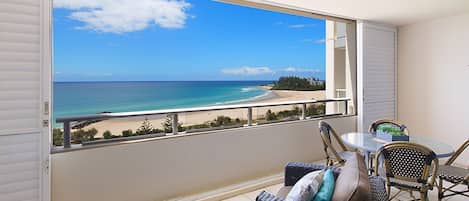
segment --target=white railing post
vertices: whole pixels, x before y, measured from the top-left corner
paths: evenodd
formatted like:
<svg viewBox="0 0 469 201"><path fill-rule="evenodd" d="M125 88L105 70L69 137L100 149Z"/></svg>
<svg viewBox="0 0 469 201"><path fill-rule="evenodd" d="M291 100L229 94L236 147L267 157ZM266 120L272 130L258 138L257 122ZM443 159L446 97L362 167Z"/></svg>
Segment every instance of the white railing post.
<svg viewBox="0 0 469 201"><path fill-rule="evenodd" d="M250 106L248 109L248 113L247 117L248 121L248 126L252 126L252 109Z"/></svg>
<svg viewBox="0 0 469 201"><path fill-rule="evenodd" d="M178 134L178 115L179 114L175 113L173 114L172 115L172 132L174 135Z"/></svg>
<svg viewBox="0 0 469 201"><path fill-rule="evenodd" d="M304 120L306 119L306 112L307 108L305 103L303 103L302 106L302 114L301 119Z"/></svg>

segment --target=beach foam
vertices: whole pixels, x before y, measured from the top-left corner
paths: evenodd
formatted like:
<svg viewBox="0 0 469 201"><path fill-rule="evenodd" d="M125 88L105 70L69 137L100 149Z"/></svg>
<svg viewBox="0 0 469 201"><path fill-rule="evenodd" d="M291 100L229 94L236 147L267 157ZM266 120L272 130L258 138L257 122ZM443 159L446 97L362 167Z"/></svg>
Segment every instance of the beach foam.
<svg viewBox="0 0 469 201"><path fill-rule="evenodd" d="M230 101L220 102L215 103L214 105L220 105L237 104L244 103L255 102L264 100L273 99L277 97L275 93L272 93L272 91L264 91L266 92L260 95L249 98L237 100Z"/></svg>
<svg viewBox="0 0 469 201"><path fill-rule="evenodd" d="M241 88L241 92L248 92L256 90L260 90L259 89L258 87L244 87L246 88Z"/></svg>

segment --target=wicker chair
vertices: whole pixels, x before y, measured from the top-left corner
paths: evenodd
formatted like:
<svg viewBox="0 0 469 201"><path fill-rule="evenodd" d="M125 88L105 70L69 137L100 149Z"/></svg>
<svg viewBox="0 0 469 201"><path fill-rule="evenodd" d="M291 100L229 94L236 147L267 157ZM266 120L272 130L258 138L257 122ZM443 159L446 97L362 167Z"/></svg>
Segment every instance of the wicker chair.
<svg viewBox="0 0 469 201"><path fill-rule="evenodd" d="M399 190L395 195L391 196L389 200L394 198L403 191L408 191L413 198L412 191L419 191L421 200L428 200L428 190L433 189L433 183L434 185L438 166L438 160L435 153L427 147L417 144L409 142L393 142L386 144L377 151L375 159L375 174L378 175L378 170L379 166L378 161L381 156L383 160L384 172L386 180L388 195L391 195L391 187L395 187Z"/></svg>
<svg viewBox="0 0 469 201"><path fill-rule="evenodd" d="M439 179L438 186L438 197L440 201L442 198L457 195L461 195L469 197L469 170L463 168L452 166L452 164L457 158L460 155L465 151L465 149L469 147L469 139L467 139L457 150L444 165L440 165L438 169L438 175ZM453 188L459 185L463 185L467 186L466 190L454 190ZM443 180L452 184L448 187L443 187ZM450 193L445 195L449 190Z"/></svg>
<svg viewBox="0 0 469 201"><path fill-rule="evenodd" d="M409 132L406 126L400 122L396 121L398 120L386 119L377 119L379 120L375 120L370 126L368 130L369 133L375 134L380 125L390 125L399 128L405 135L409 136ZM370 165L369 169L371 175L372 174L374 170L373 169L373 163L374 153L370 153L370 155L368 158L368 164Z"/></svg>
<svg viewBox="0 0 469 201"><path fill-rule="evenodd" d="M319 124L319 128L322 141L324 146L324 150L326 155L326 165L331 166L341 166L345 163L347 158L351 156L353 152L348 150L337 133L328 123L324 121L320 121ZM331 134L336 142L340 146L341 150L339 151L334 147L331 138Z"/></svg>
<svg viewBox="0 0 469 201"><path fill-rule="evenodd" d="M406 135L409 135L409 132L406 126L403 124L395 120L389 119L380 119L375 121L370 125L369 130L370 133L376 133L377 130L379 126L384 125L391 125L400 128L402 132Z"/></svg>

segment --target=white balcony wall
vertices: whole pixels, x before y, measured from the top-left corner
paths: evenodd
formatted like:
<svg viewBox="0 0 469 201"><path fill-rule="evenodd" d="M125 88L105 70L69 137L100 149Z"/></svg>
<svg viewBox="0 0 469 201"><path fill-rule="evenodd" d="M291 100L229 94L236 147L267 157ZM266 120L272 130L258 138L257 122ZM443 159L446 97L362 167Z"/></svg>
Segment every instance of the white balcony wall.
<svg viewBox="0 0 469 201"><path fill-rule="evenodd" d="M469 13L399 27L398 32L398 118L406 123L410 130L411 135L430 137L447 143L456 148L465 140L469 138L469 46ZM469 166L469 151L466 151L457 163Z"/></svg>
<svg viewBox="0 0 469 201"><path fill-rule="evenodd" d="M325 25L326 23L325 30L326 34L325 43L326 51L325 66L326 64L325 73L326 78L325 81L325 88L326 98L335 98L336 89L341 87L336 87L336 76L340 75L336 71L336 63L338 58L335 54L335 39L334 41L335 35L335 21L326 20ZM336 113L337 103L326 103L326 113ZM341 81L344 80L343 77L342 77ZM337 79L340 79L339 76Z"/></svg>
<svg viewBox="0 0 469 201"><path fill-rule="evenodd" d="M162 200L216 189L224 186L272 175L282 172L285 165L291 161L303 161L308 162L324 158L323 147L319 134L317 120L307 120L246 128L217 131L180 137L174 136L169 138L82 150L56 154L52 155L52 201L100 201L104 200L121 201L149 201ZM356 116L326 119L340 133L356 131Z"/></svg>

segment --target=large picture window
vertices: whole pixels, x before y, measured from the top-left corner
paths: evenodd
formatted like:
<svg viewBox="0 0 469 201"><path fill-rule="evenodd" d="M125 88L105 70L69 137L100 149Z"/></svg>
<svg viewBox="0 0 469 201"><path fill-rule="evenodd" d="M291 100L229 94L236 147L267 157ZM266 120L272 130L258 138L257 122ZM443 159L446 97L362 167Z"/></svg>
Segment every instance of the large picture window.
<svg viewBox="0 0 469 201"><path fill-rule="evenodd" d="M54 144L62 147L64 132L72 137L70 142L80 144L105 139L136 137L143 135L162 136L175 131L191 133L214 128L241 127L307 118L318 118L326 115L355 114L356 72L356 50L355 21L310 14L283 8L280 12L246 7L212 1L179 0L107 1L89 1L55 0L53 10L54 36ZM248 110L244 108L232 108L224 110L183 112L176 117L167 114L143 115L114 119L70 118L111 113L236 105L265 103L269 105ZM338 101L302 104L277 105L272 104L289 101L322 100L336 98L349 98L346 102ZM69 118L70 125L65 126L57 118Z"/></svg>

